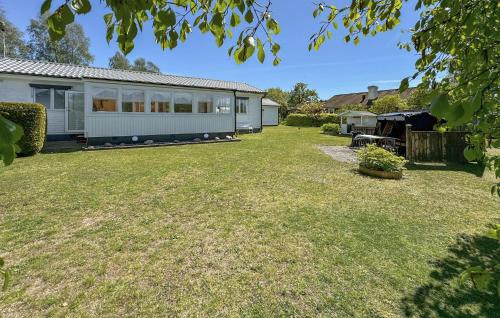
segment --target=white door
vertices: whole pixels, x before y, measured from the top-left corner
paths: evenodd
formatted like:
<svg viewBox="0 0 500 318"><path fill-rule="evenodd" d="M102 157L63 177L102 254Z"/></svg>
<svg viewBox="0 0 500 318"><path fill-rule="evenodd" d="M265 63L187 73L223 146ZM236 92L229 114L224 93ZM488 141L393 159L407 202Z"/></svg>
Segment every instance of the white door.
<svg viewBox="0 0 500 318"><path fill-rule="evenodd" d="M278 107L269 107L263 106L262 110L262 121L263 125L267 125L270 126L274 125L278 125L278 115L279 117L278 111Z"/></svg>
<svg viewBox="0 0 500 318"><path fill-rule="evenodd" d="M66 117L66 132L84 132L84 120L85 116L84 109L84 92L66 91L66 99L65 103Z"/></svg>

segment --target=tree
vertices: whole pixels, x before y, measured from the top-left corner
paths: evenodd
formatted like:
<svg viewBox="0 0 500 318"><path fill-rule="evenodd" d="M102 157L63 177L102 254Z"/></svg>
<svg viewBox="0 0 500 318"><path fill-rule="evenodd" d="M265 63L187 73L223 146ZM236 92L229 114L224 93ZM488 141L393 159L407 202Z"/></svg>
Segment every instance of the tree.
<svg viewBox="0 0 500 318"><path fill-rule="evenodd" d="M152 62L151 61L147 61L143 58L139 58L134 61L133 67L132 65L131 70L139 71L156 73L160 73L160 71L159 67Z"/></svg>
<svg viewBox="0 0 500 318"><path fill-rule="evenodd" d="M81 65L88 65L93 62L94 58L89 51L90 41L86 36L81 25L76 23L69 24L65 35L58 41L51 40L49 34L49 29L47 26L47 17L39 15L38 19L32 19L27 31L29 37L28 44L29 58L35 60L41 60L51 62L65 63Z"/></svg>
<svg viewBox="0 0 500 318"><path fill-rule="evenodd" d="M110 58L109 57L109 62L108 64L110 68L115 69L119 69L126 70L130 69L130 64L128 60L122 53L116 51L115 55Z"/></svg>
<svg viewBox="0 0 500 318"><path fill-rule="evenodd" d="M424 109L429 108L430 104L430 98L431 94L430 90L425 88L417 87L416 89L412 91L406 100L406 102L408 106L408 108L413 109Z"/></svg>
<svg viewBox="0 0 500 318"><path fill-rule="evenodd" d="M114 56L109 59L109 67L113 69L131 70L156 73L160 73L160 68L151 61L147 61L143 58L139 58L135 60L131 65L126 56L119 52L116 52Z"/></svg>
<svg viewBox="0 0 500 318"><path fill-rule="evenodd" d="M325 112L325 105L323 102L317 101L311 101L313 102L308 102L304 104L300 105L299 112L305 114L314 115L318 115Z"/></svg>
<svg viewBox="0 0 500 318"><path fill-rule="evenodd" d="M367 106L361 103L353 104L347 104L340 107L338 111L339 113L351 110L356 111L368 111L368 110Z"/></svg>
<svg viewBox="0 0 500 318"><path fill-rule="evenodd" d="M306 88L308 85L304 83L296 83L293 88L289 93L288 106L290 108L295 108L310 102L315 102L319 101L319 96L316 90Z"/></svg>
<svg viewBox="0 0 500 318"><path fill-rule="evenodd" d="M7 20L6 14L4 10L0 8L0 34L5 37L6 51L5 56L13 58L27 58L27 48L25 43L23 39L23 34L17 27ZM4 57L4 48L3 43L0 42L0 57Z"/></svg>
<svg viewBox="0 0 500 318"><path fill-rule="evenodd" d="M281 118L285 118L288 114L288 103L289 93L281 89L281 88L276 87L274 88L270 88L267 90L267 94L266 96L272 100L280 104L279 110L280 116Z"/></svg>
<svg viewBox="0 0 500 318"><path fill-rule="evenodd" d="M373 106L368 110L374 113L379 114L392 112L409 109L406 103L400 96L396 94L391 95L386 95L374 101Z"/></svg>

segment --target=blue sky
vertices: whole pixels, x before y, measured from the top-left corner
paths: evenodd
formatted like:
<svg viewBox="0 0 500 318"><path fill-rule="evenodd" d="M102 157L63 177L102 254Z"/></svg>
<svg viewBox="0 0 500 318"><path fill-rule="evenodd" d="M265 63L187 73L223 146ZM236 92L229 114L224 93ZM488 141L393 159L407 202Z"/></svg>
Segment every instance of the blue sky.
<svg viewBox="0 0 500 318"><path fill-rule="evenodd" d="M272 67L272 60L268 58L263 65L254 58L242 65L237 65L227 54L228 43L219 49L210 35L202 35L196 31L186 41L172 51L164 51L155 43L150 25L146 26L141 34L137 37L135 49L128 57L132 60L137 57L144 57L158 65L163 73L239 81L246 82L260 88L278 87L289 89L297 82L304 82L319 92L321 98L326 99L335 94L364 91L368 85L374 84L382 89L398 87L400 79L413 73L416 55L397 48L397 42L408 39L408 33L402 33L415 23L417 15L413 10L413 0L409 2L402 13L400 26L391 32L363 39L359 45L345 44L342 40L345 31L339 30L334 33L334 38L323 45L319 52L311 52L307 50L309 36L317 30L319 21L312 18L313 0L274 0L272 15L280 23L282 31L275 39L280 43L282 63L276 67ZM114 41L108 45L105 39L105 26L102 17L108 10L97 0L93 1L94 9L90 14L77 17L77 22L82 24L91 41L91 52L95 57L94 65L106 67L109 59L118 49ZM6 10L8 19L24 31L32 18L37 16L42 0L0 0L0 6ZM344 0L330 0L336 3L347 2ZM53 0L53 5L62 1Z"/></svg>

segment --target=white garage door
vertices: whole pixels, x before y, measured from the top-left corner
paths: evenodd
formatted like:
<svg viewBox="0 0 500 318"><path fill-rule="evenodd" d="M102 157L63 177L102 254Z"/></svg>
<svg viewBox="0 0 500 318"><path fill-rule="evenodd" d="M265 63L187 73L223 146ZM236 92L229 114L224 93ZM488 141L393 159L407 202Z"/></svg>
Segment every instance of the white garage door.
<svg viewBox="0 0 500 318"><path fill-rule="evenodd" d="M278 125L278 107L268 106L263 106L262 120L263 124L264 125L269 125L267 126L274 125Z"/></svg>

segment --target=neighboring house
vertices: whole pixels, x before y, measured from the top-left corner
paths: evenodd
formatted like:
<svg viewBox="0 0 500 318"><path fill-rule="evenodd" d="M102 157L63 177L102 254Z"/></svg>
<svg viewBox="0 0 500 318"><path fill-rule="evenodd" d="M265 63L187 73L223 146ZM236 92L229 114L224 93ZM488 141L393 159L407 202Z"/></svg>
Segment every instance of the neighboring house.
<svg viewBox="0 0 500 318"><path fill-rule="evenodd" d="M389 95L393 95L398 94L404 99L408 98L411 93L415 88L410 88L400 94L398 89L378 90L378 86L368 86L368 91L364 92L344 94L335 95L325 102L325 107L329 113L334 113L339 109L346 105L353 104L361 104L369 108L373 103L377 99L384 96Z"/></svg>
<svg viewBox="0 0 500 318"><path fill-rule="evenodd" d="M350 110L340 114L340 126L342 134L347 134L356 129L364 133L369 133L374 134L377 121L377 115L373 113L366 111L356 111Z"/></svg>
<svg viewBox="0 0 500 318"><path fill-rule="evenodd" d="M265 126L275 126L279 124L279 110L280 104L279 104L272 100L267 98L263 98L262 101L262 124Z"/></svg>
<svg viewBox="0 0 500 318"><path fill-rule="evenodd" d="M133 136L138 136L140 142L149 139L164 141L179 139L202 138L207 132L210 137L232 135L240 125L249 125L255 131L261 131L262 113L262 100L264 91L244 83L160 74L24 60L4 58L0 60L0 101L37 102L47 106L49 140L65 139L72 135L84 135L90 144L98 144L106 142L129 142Z"/></svg>

